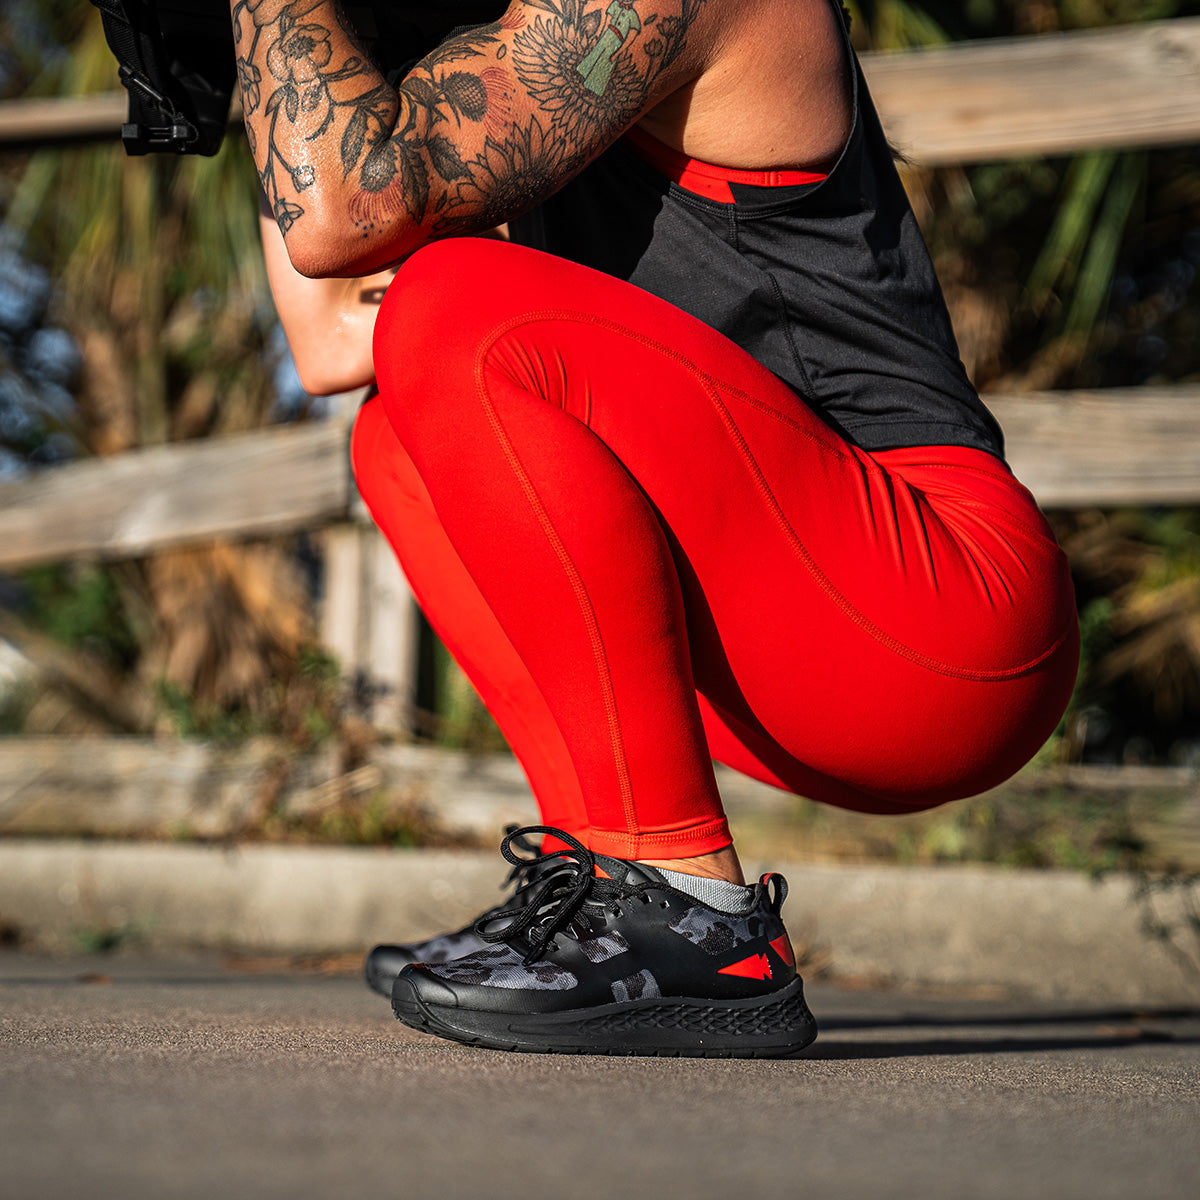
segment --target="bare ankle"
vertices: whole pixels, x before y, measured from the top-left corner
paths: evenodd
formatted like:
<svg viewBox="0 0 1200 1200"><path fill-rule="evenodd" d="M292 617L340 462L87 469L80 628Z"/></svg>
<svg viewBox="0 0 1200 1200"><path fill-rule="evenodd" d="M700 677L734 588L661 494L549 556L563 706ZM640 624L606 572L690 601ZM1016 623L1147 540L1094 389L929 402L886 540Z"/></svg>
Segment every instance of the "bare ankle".
<svg viewBox="0 0 1200 1200"><path fill-rule="evenodd" d="M638 860L655 867L745 885L745 880L735 848L731 845L718 851L694 857L667 859L644 859Z"/></svg>

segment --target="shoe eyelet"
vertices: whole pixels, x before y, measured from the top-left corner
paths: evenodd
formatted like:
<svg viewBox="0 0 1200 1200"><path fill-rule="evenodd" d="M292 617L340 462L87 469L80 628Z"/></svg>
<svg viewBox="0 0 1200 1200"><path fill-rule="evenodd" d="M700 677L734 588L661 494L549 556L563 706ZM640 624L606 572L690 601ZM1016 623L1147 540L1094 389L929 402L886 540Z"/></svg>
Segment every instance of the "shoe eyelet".
<svg viewBox="0 0 1200 1200"><path fill-rule="evenodd" d="M670 903L666 900L661 900L659 907L665 910L670 908Z"/></svg>

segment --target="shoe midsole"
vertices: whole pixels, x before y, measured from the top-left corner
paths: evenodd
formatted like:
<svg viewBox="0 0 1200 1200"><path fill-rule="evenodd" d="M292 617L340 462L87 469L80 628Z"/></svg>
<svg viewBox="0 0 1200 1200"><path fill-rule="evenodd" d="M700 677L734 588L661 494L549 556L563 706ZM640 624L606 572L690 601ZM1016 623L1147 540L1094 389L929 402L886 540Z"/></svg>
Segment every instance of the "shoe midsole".
<svg viewBox="0 0 1200 1200"><path fill-rule="evenodd" d="M654 997L562 1011L536 1014L500 1013L438 1005L421 999L409 988L406 995L393 994L393 1009L398 1017L462 1039L484 1038L538 1045L569 1042L580 1046L620 1043L671 1046L755 1044L799 1048L816 1037L816 1022L804 1001L802 983L799 976L786 987L759 997L724 1000L684 997Z"/></svg>

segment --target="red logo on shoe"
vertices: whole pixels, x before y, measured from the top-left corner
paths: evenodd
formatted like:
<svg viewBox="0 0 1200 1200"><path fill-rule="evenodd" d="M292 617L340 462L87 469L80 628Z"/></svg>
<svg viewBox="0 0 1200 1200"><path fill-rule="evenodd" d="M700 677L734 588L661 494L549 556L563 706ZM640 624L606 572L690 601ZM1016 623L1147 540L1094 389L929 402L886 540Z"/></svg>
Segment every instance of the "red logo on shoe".
<svg viewBox="0 0 1200 1200"><path fill-rule="evenodd" d="M786 933L771 941L770 945L782 959L786 965L795 967L795 958L792 946Z"/></svg>
<svg viewBox="0 0 1200 1200"><path fill-rule="evenodd" d="M717 973L727 974L756 979L770 980L772 976L771 968L766 955L762 953L758 953L721 969Z"/></svg>

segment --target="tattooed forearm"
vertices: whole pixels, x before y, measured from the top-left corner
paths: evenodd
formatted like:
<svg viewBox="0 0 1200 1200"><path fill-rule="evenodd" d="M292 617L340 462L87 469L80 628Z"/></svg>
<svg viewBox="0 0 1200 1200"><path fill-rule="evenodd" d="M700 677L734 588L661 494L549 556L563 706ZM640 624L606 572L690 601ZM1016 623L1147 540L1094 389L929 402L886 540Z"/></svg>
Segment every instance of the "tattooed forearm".
<svg viewBox="0 0 1200 1200"><path fill-rule="evenodd" d="M557 188L621 133L660 92L664 74L679 59L704 0L528 0L511 6L501 19L450 38L419 63L396 88L382 79L332 0L231 0L239 72L250 143L270 207L283 232L307 228L306 215L320 207L327 232L330 217L364 245L362 259L406 252L427 238L486 228L526 210Z"/></svg>
<svg viewBox="0 0 1200 1200"><path fill-rule="evenodd" d="M344 28L332 25L329 18L338 16L335 8L318 0L240 0L232 5L235 50L248 139L270 207L285 236L306 211L299 197L317 182L317 166L323 158L321 142L330 133L347 92L357 96L358 106L374 109L381 127L386 128L397 107L396 95L375 79L371 88L374 69Z"/></svg>

